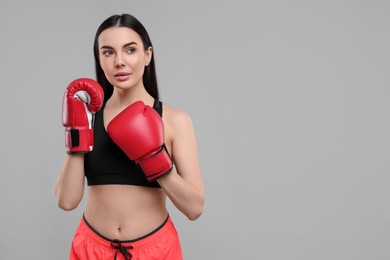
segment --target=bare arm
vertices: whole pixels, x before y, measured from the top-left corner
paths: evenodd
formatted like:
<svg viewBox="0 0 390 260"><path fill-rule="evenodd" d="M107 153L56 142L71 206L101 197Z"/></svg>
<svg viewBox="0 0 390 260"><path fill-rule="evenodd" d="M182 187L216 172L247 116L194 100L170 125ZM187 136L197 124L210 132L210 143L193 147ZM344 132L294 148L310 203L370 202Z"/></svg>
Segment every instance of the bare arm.
<svg viewBox="0 0 390 260"><path fill-rule="evenodd" d="M197 144L191 118L189 115L183 112L175 112L174 119L169 123L172 130L171 149L171 155L175 164L176 170L174 170L169 174L158 179L159 184L176 207L191 220L195 220L202 214L204 205L205 198L198 158Z"/></svg>
<svg viewBox="0 0 390 260"><path fill-rule="evenodd" d="M76 208L79 204L83 196L85 179L84 178L84 154L74 154L70 155L66 154L64 159L64 163L60 173L57 180L55 188L55 194L57 201L58 207L64 210L72 210Z"/></svg>

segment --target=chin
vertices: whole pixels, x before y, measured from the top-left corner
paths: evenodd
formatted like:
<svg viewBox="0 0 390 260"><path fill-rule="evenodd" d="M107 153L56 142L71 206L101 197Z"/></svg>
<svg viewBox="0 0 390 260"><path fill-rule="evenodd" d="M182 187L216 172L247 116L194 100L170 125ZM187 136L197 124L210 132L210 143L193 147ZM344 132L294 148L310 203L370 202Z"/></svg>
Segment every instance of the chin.
<svg viewBox="0 0 390 260"><path fill-rule="evenodd" d="M131 81L127 80L128 81L118 81L117 80L113 81L114 84L111 83L113 86L119 89L123 89L123 90L132 88L135 84Z"/></svg>

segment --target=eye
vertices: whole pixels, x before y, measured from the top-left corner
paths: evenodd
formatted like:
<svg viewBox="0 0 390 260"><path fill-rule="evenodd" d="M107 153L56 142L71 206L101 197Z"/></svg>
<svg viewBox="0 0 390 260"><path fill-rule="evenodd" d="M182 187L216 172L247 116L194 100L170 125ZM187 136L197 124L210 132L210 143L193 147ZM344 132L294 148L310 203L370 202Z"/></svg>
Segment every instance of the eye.
<svg viewBox="0 0 390 260"><path fill-rule="evenodd" d="M135 52L137 50L135 48L131 47L126 49L126 53L131 54Z"/></svg>
<svg viewBox="0 0 390 260"><path fill-rule="evenodd" d="M102 53L102 55L107 57L113 54L114 53L110 50L104 50Z"/></svg>

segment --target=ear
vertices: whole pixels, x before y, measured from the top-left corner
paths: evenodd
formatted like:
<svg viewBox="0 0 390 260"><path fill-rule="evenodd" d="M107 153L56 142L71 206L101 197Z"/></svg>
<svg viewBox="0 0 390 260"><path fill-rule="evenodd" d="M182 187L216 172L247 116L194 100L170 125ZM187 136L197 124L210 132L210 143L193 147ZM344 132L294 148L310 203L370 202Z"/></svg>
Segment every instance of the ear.
<svg viewBox="0 0 390 260"><path fill-rule="evenodd" d="M153 51L152 47L148 47L146 51L145 52L146 55L145 60L145 66L148 66L150 63L152 58L153 52Z"/></svg>

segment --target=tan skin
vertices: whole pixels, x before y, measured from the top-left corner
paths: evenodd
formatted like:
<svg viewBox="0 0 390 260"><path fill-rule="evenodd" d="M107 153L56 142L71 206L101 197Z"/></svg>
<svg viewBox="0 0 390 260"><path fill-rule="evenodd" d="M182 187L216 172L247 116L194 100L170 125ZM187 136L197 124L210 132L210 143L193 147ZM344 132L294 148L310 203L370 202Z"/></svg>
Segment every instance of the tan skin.
<svg viewBox="0 0 390 260"><path fill-rule="evenodd" d="M192 121L189 115L185 112L175 109L164 104L163 109L163 116L165 143L174 163L175 167L171 173L158 179L161 189L128 185L104 185L88 186L88 198L84 215L88 221L96 230L107 238L123 240L135 239L149 233L159 226L167 218L166 198L168 197L179 210L191 220L197 219L203 212L205 198L198 158L197 145ZM152 107L154 98L147 93L143 84L142 76L145 68L149 63L153 53L151 48L145 49L139 35L131 29L124 27L113 27L102 32L98 39L100 63L107 78L114 87L114 92L107 102L103 114L104 124L106 128L110 121L122 110L137 100L141 100L146 104ZM55 194L60 208L66 210L73 210L78 206L83 197L85 181L84 170L84 154L65 155L64 163L59 175L55 189ZM126 72L126 76L120 77L114 76L118 72Z"/></svg>

